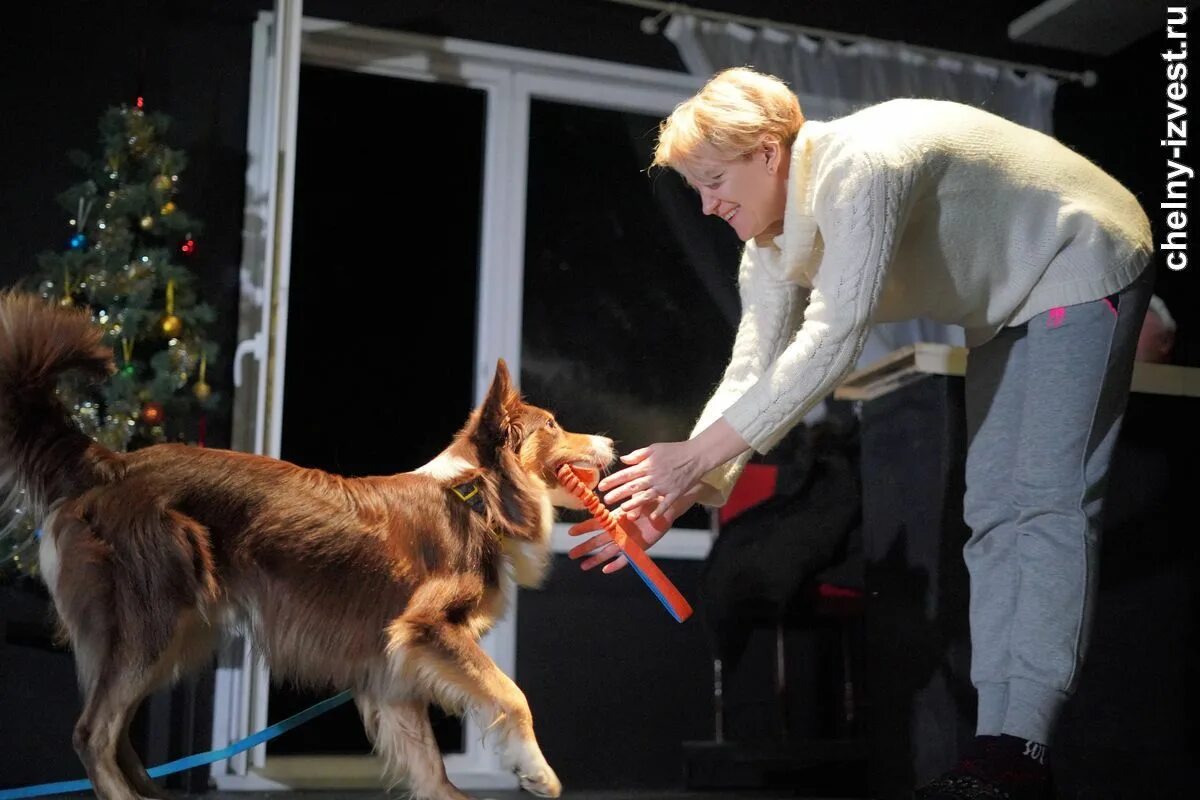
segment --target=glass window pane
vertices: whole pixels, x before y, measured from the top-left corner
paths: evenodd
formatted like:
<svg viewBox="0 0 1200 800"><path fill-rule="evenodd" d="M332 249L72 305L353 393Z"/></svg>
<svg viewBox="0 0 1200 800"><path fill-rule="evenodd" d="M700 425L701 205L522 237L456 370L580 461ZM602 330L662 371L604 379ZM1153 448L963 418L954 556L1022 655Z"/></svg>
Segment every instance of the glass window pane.
<svg viewBox="0 0 1200 800"><path fill-rule="evenodd" d="M303 66L301 73L282 452L284 460L349 476L392 473L416 468L445 448L472 408L486 96L478 90ZM345 704L268 744L268 754L367 754L371 749L354 704ZM308 707L333 692L272 686L269 699L269 717L276 721ZM431 707L435 733L444 752L462 752L462 722ZM454 120L453 124L417 124L423 120Z"/></svg>
<svg viewBox="0 0 1200 800"><path fill-rule="evenodd" d="M698 196L669 168L646 174L657 132L657 117L535 99L531 105L521 368L521 387L531 400L554 409L566 427L578 431L607 433L616 439L621 453L653 442L685 439L721 375L730 353L740 307L735 284L741 243L725 222L701 215ZM708 528L707 516L695 509L676 526Z"/></svg>

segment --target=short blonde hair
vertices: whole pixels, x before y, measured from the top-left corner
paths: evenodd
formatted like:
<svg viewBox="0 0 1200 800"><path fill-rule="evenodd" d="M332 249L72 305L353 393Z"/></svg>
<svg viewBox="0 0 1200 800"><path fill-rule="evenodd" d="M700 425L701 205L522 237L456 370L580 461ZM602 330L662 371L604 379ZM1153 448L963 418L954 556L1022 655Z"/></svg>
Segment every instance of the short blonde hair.
<svg viewBox="0 0 1200 800"><path fill-rule="evenodd" d="M661 123L652 167L669 166L674 168L696 155L706 145L721 159L733 159L750 153L771 136L789 147L793 143L804 119L798 99L781 79L743 67L736 67L719 72L695 95L677 106L668 118Z"/></svg>

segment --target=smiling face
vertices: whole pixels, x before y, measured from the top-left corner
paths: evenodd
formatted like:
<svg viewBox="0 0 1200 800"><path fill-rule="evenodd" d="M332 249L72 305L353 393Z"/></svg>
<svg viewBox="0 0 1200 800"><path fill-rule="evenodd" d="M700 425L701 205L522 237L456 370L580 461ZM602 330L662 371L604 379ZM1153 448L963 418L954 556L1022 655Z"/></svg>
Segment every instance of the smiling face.
<svg viewBox="0 0 1200 800"><path fill-rule="evenodd" d="M700 196L703 213L720 217L732 227L743 242L752 238L765 239L782 232L786 195L789 158L787 147L773 140L768 140L746 155L726 159L710 147L705 147L676 168L687 182Z"/></svg>

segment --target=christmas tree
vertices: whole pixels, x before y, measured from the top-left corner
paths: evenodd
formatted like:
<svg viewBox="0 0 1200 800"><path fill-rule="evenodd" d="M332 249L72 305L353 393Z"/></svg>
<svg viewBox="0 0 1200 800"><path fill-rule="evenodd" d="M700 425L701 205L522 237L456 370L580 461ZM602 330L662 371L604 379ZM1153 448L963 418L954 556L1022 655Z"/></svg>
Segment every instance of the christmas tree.
<svg viewBox="0 0 1200 800"><path fill-rule="evenodd" d="M74 151L70 159L87 177L58 196L71 226L64 249L41 255L37 272L27 277L20 288L40 294L49 303L87 308L113 350L117 372L101 386L63 380L58 393L82 431L112 450L125 451L170 440L204 444L206 415L219 402L206 379L217 352L204 330L214 321L213 309L197 300L192 272L187 262L195 251L199 224L175 204L187 156L162 142L171 122L165 114L146 112L140 97L135 105L109 108L100 118L100 157ZM35 571L35 521L24 513L21 493L9 488L0 507L0 568L9 574Z"/></svg>

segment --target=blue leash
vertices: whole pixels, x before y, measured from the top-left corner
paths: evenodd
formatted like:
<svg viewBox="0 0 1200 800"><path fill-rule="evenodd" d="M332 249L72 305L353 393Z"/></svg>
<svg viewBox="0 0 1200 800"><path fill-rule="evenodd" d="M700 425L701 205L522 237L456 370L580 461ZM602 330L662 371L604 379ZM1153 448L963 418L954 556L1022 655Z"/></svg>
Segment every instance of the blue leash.
<svg viewBox="0 0 1200 800"><path fill-rule="evenodd" d="M186 757L149 769L148 773L151 779L179 772L225 759L252 748L308 721L350 700L351 693L348 689L284 720L221 749ZM36 785L14 789L0 790L0 800L12 800L90 790L92 786L88 779Z"/></svg>

